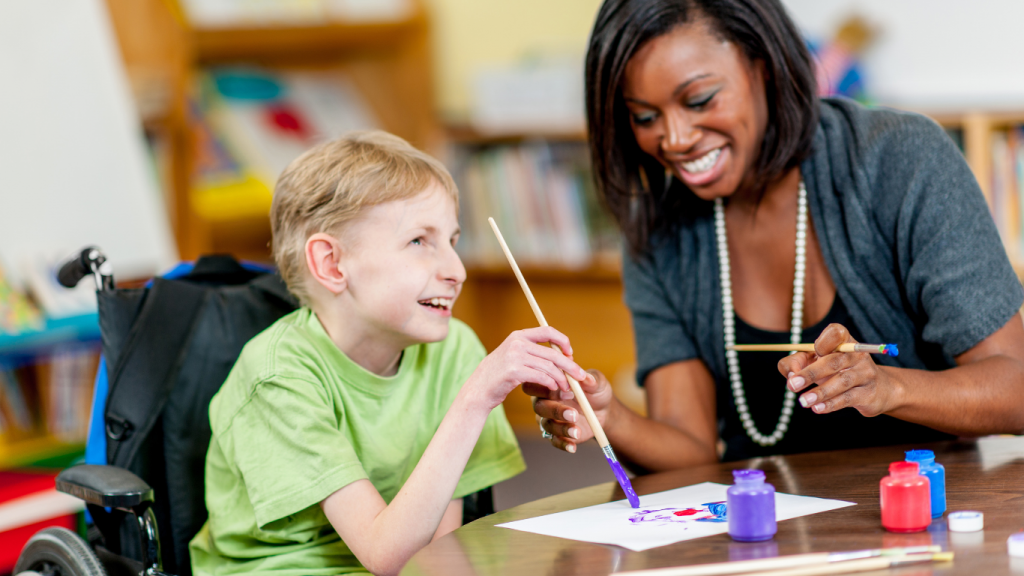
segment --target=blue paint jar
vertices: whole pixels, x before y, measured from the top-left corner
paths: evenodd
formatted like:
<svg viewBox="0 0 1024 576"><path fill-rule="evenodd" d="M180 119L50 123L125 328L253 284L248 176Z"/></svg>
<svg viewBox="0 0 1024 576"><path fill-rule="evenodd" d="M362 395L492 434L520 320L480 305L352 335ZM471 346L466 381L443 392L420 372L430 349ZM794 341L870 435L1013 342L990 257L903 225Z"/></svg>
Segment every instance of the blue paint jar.
<svg viewBox="0 0 1024 576"><path fill-rule="evenodd" d="M775 490L773 486L765 482L765 473L760 470L734 470L733 475L735 484L727 489L727 507L728 533L735 541L748 542L761 541L771 539L777 530L775 503Z"/></svg>
<svg viewBox="0 0 1024 576"><path fill-rule="evenodd" d="M946 495L944 466L935 462L934 452L930 450L912 450L905 453L907 462L917 462L919 466L919 473L930 480L930 496L931 518L940 518L946 510Z"/></svg>

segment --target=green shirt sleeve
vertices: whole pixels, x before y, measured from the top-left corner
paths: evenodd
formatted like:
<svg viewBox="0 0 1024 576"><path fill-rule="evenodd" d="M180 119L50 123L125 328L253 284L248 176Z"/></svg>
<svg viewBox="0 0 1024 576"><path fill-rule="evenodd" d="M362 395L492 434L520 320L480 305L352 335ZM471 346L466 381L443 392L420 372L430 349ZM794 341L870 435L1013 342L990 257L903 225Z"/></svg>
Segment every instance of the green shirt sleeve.
<svg viewBox="0 0 1024 576"><path fill-rule="evenodd" d="M367 476L350 442L340 430L339 422L343 415L343 407L335 405L320 383L277 376L270 380L259 383L251 397L235 415L226 434L230 439L239 471L246 486L258 526L262 528L273 522L306 509L320 502L338 489Z"/></svg>
<svg viewBox="0 0 1024 576"><path fill-rule="evenodd" d="M489 415L457 486L453 498L461 498L510 478L524 471L526 466L514 434L505 414L503 407L499 405ZM458 355L462 372L458 380L460 388L466 382L486 355L486 350L469 327L461 326L462 331Z"/></svg>
<svg viewBox="0 0 1024 576"><path fill-rule="evenodd" d="M511 427L506 418L503 407L499 405L490 414L456 488L453 498L461 498L510 478L524 471L526 466Z"/></svg>

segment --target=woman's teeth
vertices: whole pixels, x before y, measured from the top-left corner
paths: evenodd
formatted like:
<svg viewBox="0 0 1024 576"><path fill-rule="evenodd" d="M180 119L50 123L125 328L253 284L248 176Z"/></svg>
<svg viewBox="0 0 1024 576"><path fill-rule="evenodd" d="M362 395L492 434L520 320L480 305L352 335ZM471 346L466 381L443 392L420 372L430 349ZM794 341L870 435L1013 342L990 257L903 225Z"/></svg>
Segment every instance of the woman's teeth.
<svg viewBox="0 0 1024 576"><path fill-rule="evenodd" d="M437 308L447 309L451 307L453 299L449 298L434 298L426 300L420 301L421 304Z"/></svg>
<svg viewBox="0 0 1024 576"><path fill-rule="evenodd" d="M681 166L686 172L694 174L705 172L713 167L719 156L722 148L716 148L703 156L695 160L687 162L681 162Z"/></svg>

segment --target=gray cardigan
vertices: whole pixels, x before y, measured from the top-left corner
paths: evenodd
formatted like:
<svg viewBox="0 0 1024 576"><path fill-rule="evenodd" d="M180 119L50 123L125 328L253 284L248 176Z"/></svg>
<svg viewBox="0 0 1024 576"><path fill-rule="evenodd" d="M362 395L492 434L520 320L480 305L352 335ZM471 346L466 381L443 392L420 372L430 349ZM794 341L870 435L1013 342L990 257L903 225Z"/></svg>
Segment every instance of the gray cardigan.
<svg viewBox="0 0 1024 576"><path fill-rule="evenodd" d="M878 358L881 363L900 367L937 370L955 366L954 359L1003 326L1024 303L1024 291L1009 262L980 188L958 149L938 125L921 115L885 110L869 110L849 100L823 99L811 157L801 164L809 201L810 213L827 268L859 332L870 343L898 343L900 356ZM726 380L720 288L711 203L701 209L671 230L654 236L649 251L639 258L624 257L625 302L632 312L638 361L637 378L641 384L652 369L677 361L700 357L721 386Z"/></svg>

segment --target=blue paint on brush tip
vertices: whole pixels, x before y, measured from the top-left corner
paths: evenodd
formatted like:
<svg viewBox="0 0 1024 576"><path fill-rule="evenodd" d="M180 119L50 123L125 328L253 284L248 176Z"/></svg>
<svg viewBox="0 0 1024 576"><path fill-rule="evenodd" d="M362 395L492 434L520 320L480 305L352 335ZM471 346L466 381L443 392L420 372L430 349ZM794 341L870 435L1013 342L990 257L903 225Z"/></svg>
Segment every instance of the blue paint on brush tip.
<svg viewBox="0 0 1024 576"><path fill-rule="evenodd" d="M626 496L632 508L639 508L640 504L638 496L632 487L629 479L618 461L614 460L606 455L606 457L611 467L615 477Z"/></svg>
<svg viewBox="0 0 1024 576"><path fill-rule="evenodd" d="M890 356L895 357L899 355L898 349L896 344L886 344L885 347L884 353Z"/></svg>

